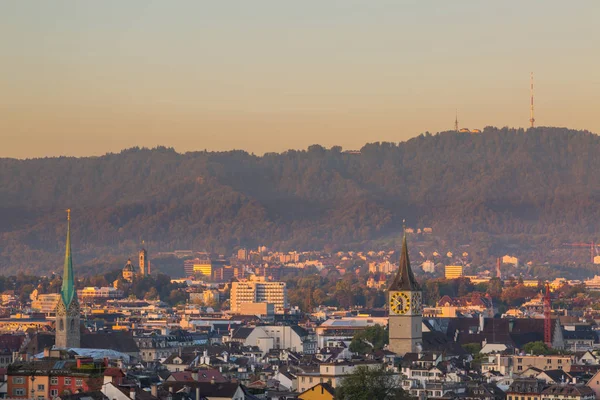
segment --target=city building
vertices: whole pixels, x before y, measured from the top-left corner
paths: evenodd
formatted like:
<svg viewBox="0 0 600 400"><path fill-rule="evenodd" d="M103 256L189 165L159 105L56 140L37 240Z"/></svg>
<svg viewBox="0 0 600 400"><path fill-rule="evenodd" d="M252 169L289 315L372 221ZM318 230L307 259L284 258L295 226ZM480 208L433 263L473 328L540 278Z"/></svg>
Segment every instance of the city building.
<svg viewBox="0 0 600 400"><path fill-rule="evenodd" d="M519 400L527 398L529 400L542 400L542 393L545 387L545 382L534 378L520 378L514 380L507 390L507 400Z"/></svg>
<svg viewBox="0 0 600 400"><path fill-rule="evenodd" d="M45 359L29 362L15 362L7 368L7 393L10 398L35 399L39 400L48 399L53 399L60 395L71 394L96 390L100 390L104 380L104 373L108 370L104 361L95 361L90 357L80 357L75 360L68 360L60 361L56 358Z"/></svg>
<svg viewBox="0 0 600 400"><path fill-rule="evenodd" d="M381 368L381 363L374 361L358 361L356 362L347 362L323 363L318 366L318 370L311 372L301 372L297 373L298 387L298 392L302 393L306 391L317 384L329 383L333 389L340 385L342 379L353 372L357 367L362 366L368 368Z"/></svg>
<svg viewBox="0 0 600 400"><path fill-rule="evenodd" d="M462 265L449 265L445 266L445 278L448 279L456 279L462 277L464 273Z"/></svg>
<svg viewBox="0 0 600 400"><path fill-rule="evenodd" d="M435 271L435 264L434 262L430 260L426 260L426 261L422 263L422 268L424 272L430 273L434 273Z"/></svg>
<svg viewBox="0 0 600 400"><path fill-rule="evenodd" d="M477 293L477 294L470 295L458 298L452 298L449 296L445 295L437 302L436 307L426 307L423 311L423 315L429 317L448 318L452 318L464 315L482 314L486 317L494 317L494 310L491 298L481 295Z"/></svg>
<svg viewBox="0 0 600 400"><path fill-rule="evenodd" d="M510 264L515 266L518 267L519 263L518 258L514 256L506 255L502 257L501 260L503 264Z"/></svg>
<svg viewBox="0 0 600 400"><path fill-rule="evenodd" d="M279 314L283 314L288 307L287 290L285 282L266 282L244 281L242 282L233 282L231 287L230 298L230 307L232 313L241 313L241 303L273 303L275 308L275 313Z"/></svg>
<svg viewBox="0 0 600 400"><path fill-rule="evenodd" d="M77 291L78 298L80 298L82 302L88 301L104 299L116 299L123 298L124 294L123 290L117 289L113 287L84 287L86 288Z"/></svg>
<svg viewBox="0 0 600 400"><path fill-rule="evenodd" d="M210 259L204 259L196 258L191 260L186 260L184 263L184 269L186 276L192 276L198 274L200 274L208 278L212 278L212 270L213 272L212 264Z"/></svg>
<svg viewBox="0 0 600 400"><path fill-rule="evenodd" d="M389 320L389 350L399 355L403 355L410 352L418 352L422 342L422 292L419 285L416 280L411 269L406 238L404 234L400 262L398 271L393 281L388 290Z"/></svg>
<svg viewBox="0 0 600 400"><path fill-rule="evenodd" d="M573 385L565 385L562 381L547 388L542 391L542 399L563 400L593 400L596 398L593 390L589 387L581 384Z"/></svg>
<svg viewBox="0 0 600 400"><path fill-rule="evenodd" d="M60 294L56 293L49 294L38 294L36 299L32 301L31 306L32 310L38 311L45 314L52 314L56 311L56 307L60 296Z"/></svg>

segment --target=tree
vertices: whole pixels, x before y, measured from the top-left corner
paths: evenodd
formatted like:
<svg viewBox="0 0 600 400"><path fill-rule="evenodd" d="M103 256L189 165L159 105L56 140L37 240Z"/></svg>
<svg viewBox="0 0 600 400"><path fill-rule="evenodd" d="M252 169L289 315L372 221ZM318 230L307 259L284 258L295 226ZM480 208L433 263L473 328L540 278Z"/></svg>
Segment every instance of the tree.
<svg viewBox="0 0 600 400"><path fill-rule="evenodd" d="M534 342L530 342L524 345L523 349L526 353L536 355L546 355L554 353L554 351L547 346L544 342L540 341L536 341Z"/></svg>
<svg viewBox="0 0 600 400"><path fill-rule="evenodd" d="M369 352L383 349L384 346L389 343L389 331L380 325L374 325L356 333L353 337L350 346L350 350L357 353L364 354Z"/></svg>
<svg viewBox="0 0 600 400"><path fill-rule="evenodd" d="M408 394L400 387L401 380L398 374L386 370L383 365L376 368L371 368L363 366L359 366L350 374L345 377L336 388L336 399L343 400L403 400L409 398Z"/></svg>

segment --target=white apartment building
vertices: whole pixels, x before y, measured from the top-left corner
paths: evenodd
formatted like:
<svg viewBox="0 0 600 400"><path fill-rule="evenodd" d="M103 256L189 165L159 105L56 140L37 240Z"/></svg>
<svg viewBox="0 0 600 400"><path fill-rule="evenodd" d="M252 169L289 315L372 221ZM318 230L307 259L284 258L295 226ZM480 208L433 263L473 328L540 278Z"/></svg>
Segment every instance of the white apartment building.
<svg viewBox="0 0 600 400"><path fill-rule="evenodd" d="M287 290L285 282L266 282L245 281L241 282L233 282L230 294L230 307L232 313L241 313L241 304L246 303L270 303L274 304L276 314L283 314L288 307Z"/></svg>

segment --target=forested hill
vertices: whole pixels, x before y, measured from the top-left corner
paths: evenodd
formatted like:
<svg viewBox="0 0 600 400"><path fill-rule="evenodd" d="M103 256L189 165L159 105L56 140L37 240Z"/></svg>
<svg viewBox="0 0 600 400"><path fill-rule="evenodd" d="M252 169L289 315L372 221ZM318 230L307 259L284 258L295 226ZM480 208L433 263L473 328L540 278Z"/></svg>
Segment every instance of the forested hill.
<svg viewBox="0 0 600 400"><path fill-rule="evenodd" d="M237 247L264 244L282 250L393 245L400 234L403 217L411 227L431 226L436 234L454 243L514 235L542 235L548 243L593 237L597 233L600 210L597 202L600 191L600 137L588 132L546 127L523 131L488 127L480 134L446 132L434 135L426 134L401 143L374 143L365 145L358 154L346 153L337 147L326 149L315 144L306 150L256 156L242 151L177 153L171 149L129 149L117 154L86 158L0 159L0 266L3 272L58 270L63 252L66 207L73 209L73 245L75 257L81 262L110 254L132 254L142 238L154 252L187 249L229 252Z"/></svg>

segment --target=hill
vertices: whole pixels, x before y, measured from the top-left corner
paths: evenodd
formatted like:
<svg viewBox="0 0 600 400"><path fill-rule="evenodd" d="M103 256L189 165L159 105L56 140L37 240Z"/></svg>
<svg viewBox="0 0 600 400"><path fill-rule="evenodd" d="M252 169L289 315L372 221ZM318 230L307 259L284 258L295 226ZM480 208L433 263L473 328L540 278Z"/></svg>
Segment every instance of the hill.
<svg viewBox="0 0 600 400"><path fill-rule="evenodd" d="M169 148L143 149L135 148L99 157L75 158L64 157L24 160L0 159L0 266L5 273L24 271L40 273L59 270L63 251L65 207L73 210L73 242L75 258L79 265L120 255L132 255L143 238L153 252L187 248L228 253L238 246L253 247L264 244L280 250L295 249L386 247L397 245L404 217L408 226L432 226L437 240L454 245L472 243L482 261L510 247L532 252L546 250L564 241L591 240L598 235L600 179L600 136L584 131L545 127L526 130L486 127L481 134L446 132L433 135L428 133L400 143L373 143L365 145L358 154L347 153L338 147L327 149L315 144L304 151L291 151L256 156L242 151L177 153Z"/></svg>

